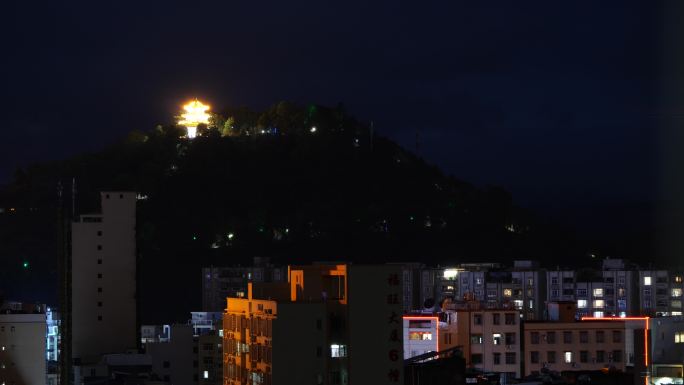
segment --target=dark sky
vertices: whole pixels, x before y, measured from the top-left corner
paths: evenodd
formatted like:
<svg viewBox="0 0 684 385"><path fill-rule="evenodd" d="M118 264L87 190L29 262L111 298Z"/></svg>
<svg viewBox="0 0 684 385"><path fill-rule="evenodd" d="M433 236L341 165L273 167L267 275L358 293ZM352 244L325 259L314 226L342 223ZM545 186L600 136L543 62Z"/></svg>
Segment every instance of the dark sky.
<svg viewBox="0 0 684 385"><path fill-rule="evenodd" d="M420 154L454 175L477 184L499 184L511 191L516 201L535 207L572 207L576 205L639 201L656 198L661 154L659 131L663 115L673 114L673 107L663 102L664 61L669 49L665 28L669 10L644 1L589 2L447 1L404 4L396 1L251 1L215 2L52 2L48 4L16 1L3 5L0 30L3 48L1 98L0 182L7 182L16 167L37 160L57 158L106 145L132 129L149 129L158 123L169 122L183 101L196 96L215 106L240 104L260 109L281 99L334 105L342 101L351 113L366 121L373 120L378 131L415 150L416 130L420 130Z"/></svg>

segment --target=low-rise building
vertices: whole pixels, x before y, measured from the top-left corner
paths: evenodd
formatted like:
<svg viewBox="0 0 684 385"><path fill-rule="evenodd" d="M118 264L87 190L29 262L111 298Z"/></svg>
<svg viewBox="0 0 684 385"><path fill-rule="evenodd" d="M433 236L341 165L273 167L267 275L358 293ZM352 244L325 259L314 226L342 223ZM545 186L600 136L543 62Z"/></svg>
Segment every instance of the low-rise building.
<svg viewBox="0 0 684 385"><path fill-rule="evenodd" d="M46 314L10 314L0 314L0 384L35 385L44 385L47 380L46 355Z"/></svg>

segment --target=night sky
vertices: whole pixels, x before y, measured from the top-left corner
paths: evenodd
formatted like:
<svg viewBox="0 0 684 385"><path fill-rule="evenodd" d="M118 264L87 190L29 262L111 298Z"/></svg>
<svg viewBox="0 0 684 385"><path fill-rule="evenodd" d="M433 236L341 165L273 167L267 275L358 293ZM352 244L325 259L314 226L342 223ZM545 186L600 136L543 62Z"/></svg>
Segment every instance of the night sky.
<svg viewBox="0 0 684 385"><path fill-rule="evenodd" d="M678 114L674 65L679 45L674 41L677 9L654 6L654 1L578 2L455 1L404 4L394 1L294 1L154 2L13 2L3 5L0 28L3 49L1 99L0 184L9 182L15 168L37 160L54 159L105 146L133 129L149 130L159 123L169 123L183 101L196 96L214 106L243 105L258 109L284 99L302 103L344 104L349 112L365 121L373 120L377 131L415 151L418 131L418 153L451 174L479 185L496 184L510 190L518 203L543 210L660 200L669 147L662 143Z"/></svg>

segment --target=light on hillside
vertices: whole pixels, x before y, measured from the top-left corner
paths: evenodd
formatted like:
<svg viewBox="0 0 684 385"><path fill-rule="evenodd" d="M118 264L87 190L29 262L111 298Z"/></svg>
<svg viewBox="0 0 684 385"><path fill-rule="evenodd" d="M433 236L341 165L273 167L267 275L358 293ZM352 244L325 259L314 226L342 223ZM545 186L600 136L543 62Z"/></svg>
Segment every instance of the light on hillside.
<svg viewBox="0 0 684 385"><path fill-rule="evenodd" d="M187 130L187 138L191 139L196 137L197 133L197 126L200 124L209 124L209 114L205 112L210 109L210 106L202 103L196 99L182 106L185 113L180 114L182 119L178 121L178 125L185 126Z"/></svg>

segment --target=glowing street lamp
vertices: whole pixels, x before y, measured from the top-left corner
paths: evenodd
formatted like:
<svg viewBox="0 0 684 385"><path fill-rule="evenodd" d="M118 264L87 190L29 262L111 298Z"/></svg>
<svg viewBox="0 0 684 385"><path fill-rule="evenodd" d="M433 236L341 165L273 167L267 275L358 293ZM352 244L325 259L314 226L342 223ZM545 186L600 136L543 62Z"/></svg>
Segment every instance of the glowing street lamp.
<svg viewBox="0 0 684 385"><path fill-rule="evenodd" d="M200 124L208 124L210 115L205 112L211 107L206 105L196 99L182 106L185 113L181 114L182 119L178 121L178 125L185 126L187 129L187 138L191 139L196 137L197 133L197 126Z"/></svg>

